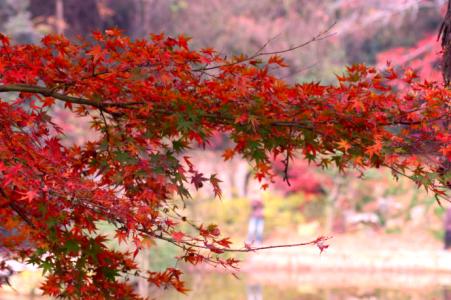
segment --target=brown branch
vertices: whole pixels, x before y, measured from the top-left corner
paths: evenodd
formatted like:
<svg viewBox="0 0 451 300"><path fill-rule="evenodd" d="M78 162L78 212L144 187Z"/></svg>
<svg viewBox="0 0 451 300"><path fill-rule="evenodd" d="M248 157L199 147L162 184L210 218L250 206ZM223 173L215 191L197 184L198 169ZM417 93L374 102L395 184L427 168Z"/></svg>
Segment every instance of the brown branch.
<svg viewBox="0 0 451 300"><path fill-rule="evenodd" d="M9 205L11 209L12 209L28 224L31 228L36 229L36 227L32 222L25 214L20 207L13 203L10 203Z"/></svg>
<svg viewBox="0 0 451 300"><path fill-rule="evenodd" d="M313 130L314 129L313 126L298 122L282 121L273 121L269 124L272 126L289 127L305 129Z"/></svg>
<svg viewBox="0 0 451 300"><path fill-rule="evenodd" d="M70 103L76 104L87 105L95 107L100 109L104 109L101 103L95 101L77 97L69 96L64 94L58 93L49 88L45 87L36 86L21 84L13 84L11 85L4 85L0 86L0 92L18 92L35 93L40 94L46 97L52 97L59 100Z"/></svg>
<svg viewBox="0 0 451 300"><path fill-rule="evenodd" d="M49 88L45 87L21 84L13 84L11 85L0 85L0 92L23 92L40 94L47 97L52 97L61 101L75 104L86 105L94 107L98 109L102 112L104 112L114 116L118 115L122 115L122 113L108 111L108 107L113 107L128 108L137 105L142 105L146 102L127 102L117 103L96 101L85 98L70 96L56 92ZM274 121L270 123L273 126L283 126L303 128L312 130L312 127L301 123L286 122L278 121ZM174 112L166 109L154 108L154 111L168 114ZM213 114L204 114L205 117L209 117L213 119L217 119L219 115ZM234 122L233 118L228 118L228 121Z"/></svg>
<svg viewBox="0 0 451 300"><path fill-rule="evenodd" d="M224 252L238 252L243 253L278 248L284 248L305 246L318 244L327 240L331 239L333 237L320 237L311 241L299 243L289 244L274 245L257 247L235 248L215 247L212 249ZM158 234L149 230L145 228L137 228L136 230L142 233L151 237L166 241L180 248L185 250L186 246L198 249L213 250L205 245L201 245L186 241L177 242L173 239L169 237ZM98 205L89 201L87 202L79 199L84 207L96 213L104 216L112 222L116 222L118 224L126 224L123 220L116 215L112 214L107 208Z"/></svg>
<svg viewBox="0 0 451 300"><path fill-rule="evenodd" d="M229 252L238 252L242 253L253 252L261 250L265 250L279 248L284 248L297 247L311 245L315 245L323 241L331 239L333 237L321 237L314 240L308 242L289 244L273 245L257 247L236 248L214 247L213 249L224 253ZM184 245L195 248L209 250L213 250L206 246L193 243L186 241L177 242L171 238L149 232L144 229L139 229L137 230L155 238L160 239L175 245L180 248L184 249Z"/></svg>
<svg viewBox="0 0 451 300"><path fill-rule="evenodd" d="M277 51L265 52L258 54L258 56L262 56L275 55L281 54L293 51L306 46L316 41L318 41L323 40L332 36L336 34L334 33L329 33L332 28L336 25L336 21L328 27L317 35L312 38L308 41L298 45L285 49Z"/></svg>
<svg viewBox="0 0 451 300"><path fill-rule="evenodd" d="M36 229L35 225L32 222L28 217L23 211L21 207L12 202L3 189L0 188L0 193L8 202L8 206L17 213L18 216L23 219L24 222L28 224L31 228Z"/></svg>
<svg viewBox="0 0 451 300"><path fill-rule="evenodd" d="M229 249L224 251L227 252L251 252L261 250L273 249L278 248L286 248L303 246L312 245L317 245L319 242L331 239L333 237L322 237L311 241L302 243L286 244L265 246L246 249Z"/></svg>
<svg viewBox="0 0 451 300"><path fill-rule="evenodd" d="M143 102L138 102L116 103L101 102L85 98L70 96L65 94L59 93L52 89L47 87L23 84L13 84L9 85L0 85L0 92L20 92L40 94L46 97L52 97L58 100L69 103L75 104L86 105L94 107L106 113L114 115L115 114L111 112L106 108L111 107L120 107L124 108L135 105L140 105L145 103Z"/></svg>
<svg viewBox="0 0 451 300"><path fill-rule="evenodd" d="M100 109L100 114L103 120L105 128L105 133L107 145L107 153L110 160L113 160L110 147L111 140L110 135L110 129L103 111L101 110Z"/></svg>
<svg viewBox="0 0 451 300"><path fill-rule="evenodd" d="M98 109L102 112L107 113L113 116L120 116L124 114L120 112L113 112L107 109L110 107L129 108L138 105L144 105L146 102L121 102L117 103L111 102L102 102L80 97L71 96L57 92L50 88L39 86L20 84L13 84L11 85L0 85L0 92L20 92L40 94L47 97L52 97L58 100L74 104L86 105L94 107ZM283 121L275 120L268 123L272 126L276 126L314 130L312 124L306 123ZM395 122L380 124L381 126L398 125L414 125L422 123L422 121L393 121ZM219 116L216 114L210 114L204 113L203 117L211 118L216 120L220 117L225 120L230 122L234 122L234 119L223 116ZM174 111L163 108L153 108L154 111L165 114L170 114ZM430 121L436 121L443 117L442 116Z"/></svg>
<svg viewBox="0 0 451 300"><path fill-rule="evenodd" d="M332 28L336 25L336 21L327 28L309 40L305 42L298 45L281 50L275 51L265 52L261 52L273 38L262 46L256 53L250 56L240 60L233 62L223 64L210 67L193 69L192 72L204 72L210 70L231 66L239 64L250 61L263 56L277 55L293 51L306 46L314 42L318 41L323 40L332 36L336 33L329 33Z"/></svg>

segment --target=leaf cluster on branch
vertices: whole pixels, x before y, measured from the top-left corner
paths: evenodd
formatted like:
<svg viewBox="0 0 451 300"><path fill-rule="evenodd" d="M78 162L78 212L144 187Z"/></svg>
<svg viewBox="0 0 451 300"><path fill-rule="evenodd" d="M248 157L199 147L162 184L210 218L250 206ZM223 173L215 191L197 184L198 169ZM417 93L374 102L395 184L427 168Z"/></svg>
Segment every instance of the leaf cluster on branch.
<svg viewBox="0 0 451 300"><path fill-rule="evenodd" d="M224 151L224 159L240 154L253 164L257 179L272 178L270 162L280 158L288 170L291 159L298 151L308 160L321 167L337 166L340 170L389 167L395 176L404 175L441 197L445 197L450 178L449 171L439 167L451 159L449 124L451 91L438 83L419 80L413 71L398 73L389 66L382 71L363 65L351 65L334 86L310 83L291 85L271 75L271 69L286 66L278 52L264 52L263 48L251 56L222 57L213 49L192 50L185 36L174 38L153 34L150 40L132 40L115 29L93 34L91 39L72 42L61 36L50 35L43 38L40 45L11 45L7 37L0 36L0 93L15 93L0 100L0 223L10 234L0 236L0 241L10 258L24 258L40 267L48 274L42 288L46 294L67 298L100 299L137 299L128 278L139 275L158 287L172 286L182 292L186 291L179 269L173 268L160 272L141 270L133 259L151 239L161 239L180 247L179 260L193 265L204 263L235 269L238 260L220 255L226 252L246 252L260 249L248 247L232 249L228 238L222 236L218 227L212 224L197 224L187 219L180 208L189 197L188 186L201 187L211 183L217 196L221 195L219 175L203 175L184 153L194 144L206 145L215 132L225 133L234 141L233 147ZM52 121L51 110L57 102L63 102L67 110L80 117L88 118L100 138L80 145L65 145L61 142L64 132ZM108 238L98 233L98 224L102 221L116 226L115 240L134 244L135 251L127 252L110 249L106 243ZM325 237L310 242L283 246L316 245L323 251ZM185 233L180 226L189 224L196 234ZM323 32L309 42L323 38L329 33ZM402 91L397 88L399 80L407 86Z"/></svg>

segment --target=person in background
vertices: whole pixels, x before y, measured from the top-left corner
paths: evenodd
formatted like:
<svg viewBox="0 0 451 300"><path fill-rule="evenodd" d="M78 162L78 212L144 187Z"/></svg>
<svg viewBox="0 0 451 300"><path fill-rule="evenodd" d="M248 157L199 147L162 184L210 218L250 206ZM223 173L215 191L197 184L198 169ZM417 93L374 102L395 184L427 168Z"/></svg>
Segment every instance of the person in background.
<svg viewBox="0 0 451 300"><path fill-rule="evenodd" d="M451 208L447 208L446 210L445 217L444 225L445 229L444 242L445 245L444 246L445 250L449 250L451 247Z"/></svg>
<svg viewBox="0 0 451 300"><path fill-rule="evenodd" d="M257 283L255 283L253 284L247 285L247 296L248 300L262 300L263 298L263 293L261 285Z"/></svg>
<svg viewBox="0 0 451 300"><path fill-rule="evenodd" d="M251 181L249 189L248 197L251 203L251 212L249 221L248 232L248 237L247 239L248 243L255 243L259 245L263 242L264 218L264 207L262 193L260 186L257 182Z"/></svg>

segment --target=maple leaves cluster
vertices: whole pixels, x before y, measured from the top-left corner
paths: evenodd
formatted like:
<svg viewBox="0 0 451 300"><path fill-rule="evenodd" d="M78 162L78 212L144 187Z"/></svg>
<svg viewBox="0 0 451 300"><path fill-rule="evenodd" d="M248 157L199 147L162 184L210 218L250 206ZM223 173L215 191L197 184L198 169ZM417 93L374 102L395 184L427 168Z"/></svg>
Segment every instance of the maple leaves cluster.
<svg viewBox="0 0 451 300"><path fill-rule="evenodd" d="M390 167L395 175L404 175L445 198L450 172L439 168L451 160L449 125L451 91L437 83L418 80L413 72L399 74L390 67L381 72L363 65L350 66L335 86L312 83L290 85L272 75L270 69L284 66L283 60L274 53L257 53L251 57L239 56L226 59L213 49L191 50L185 37L172 38L153 34L150 40L132 40L115 29L93 34L91 39L72 42L61 36L45 36L40 45L11 45L7 37L1 35L0 60L0 130L0 225L10 233L0 236L0 243L11 258L22 258L41 267L48 275L42 289L46 294L70 298L97 299L136 299L129 278L140 275L156 286L172 286L182 292L186 290L179 270L174 268L159 272L141 270L134 261L135 256L152 240L161 239L180 247L179 260L192 264L205 263L235 268L238 260L224 257L220 254L229 251L251 251L255 248L230 249L230 239L221 236L218 226L197 224L187 220L180 208L189 197L188 187L202 188L204 184L211 184L220 196L219 176L201 174L184 152L194 144L206 145L215 132L227 133L235 145L224 152L225 160L239 154L253 163L258 179L271 178L271 161L281 158L287 166L298 149L306 159L322 167L334 165L343 170L349 168ZM92 128L99 134L97 139L80 145L63 144L64 132L52 120L52 108L60 102L73 114L90 119ZM102 221L116 226L115 240L133 245L129 253L107 247L107 237L99 234L97 226ZM311 242L325 249L324 237ZM395 87L399 80L407 86L403 91Z"/></svg>

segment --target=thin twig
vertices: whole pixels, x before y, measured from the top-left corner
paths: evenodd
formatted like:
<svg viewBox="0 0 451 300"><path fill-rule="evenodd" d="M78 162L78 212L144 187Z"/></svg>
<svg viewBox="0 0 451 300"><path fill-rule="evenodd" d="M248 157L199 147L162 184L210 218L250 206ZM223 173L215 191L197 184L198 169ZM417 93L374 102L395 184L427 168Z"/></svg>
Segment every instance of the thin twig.
<svg viewBox="0 0 451 300"><path fill-rule="evenodd" d="M322 237L308 242L289 244L274 245L257 247L236 248L214 247L214 250L219 251L224 253L227 252L238 252L242 253L251 252L262 250L272 249L279 248L284 248L297 247L317 244L321 241L327 240L332 238L330 237ZM155 238L163 240L173 244L180 248L184 249L184 245L195 248L205 249L208 250L213 250L206 246L193 243L186 241L177 242L171 238L161 235L156 234L148 231L144 229L137 229L141 232L149 235Z"/></svg>
<svg viewBox="0 0 451 300"><path fill-rule="evenodd" d="M107 143L107 150L108 156L111 161L113 161L113 159L110 148L110 144L111 140L110 139L109 126L107 122L106 118L103 111L101 110L99 110L105 126L105 131Z"/></svg>
<svg viewBox="0 0 451 300"><path fill-rule="evenodd" d="M239 252L243 253L276 248L283 248L296 247L317 244L322 241L330 239L332 237L321 237L314 240L307 242L290 244L274 245L258 247L232 248L218 247L214 246L213 249L224 253L227 252ZM198 249L212 250L212 249L204 245L197 244L187 241L176 242L175 240L162 234L158 234L155 232L150 231L147 229L142 227L135 229L145 235L165 241L170 243L186 251L186 246ZM96 213L110 218L110 221L113 221L119 224L126 224L121 218L116 215L111 214L106 208L98 205L91 202L87 202L80 199L84 202L80 202L84 207ZM101 209L100 213L97 209ZM97 206L95 208L91 205Z"/></svg>
<svg viewBox="0 0 451 300"><path fill-rule="evenodd" d="M307 41L301 44L281 50L265 52L261 52L257 51L255 54L240 60L233 62L227 63L206 68L199 68L191 70L194 72L202 72L206 71L235 65L250 61L263 56L277 55L293 51L306 46L314 42L318 41L323 40L332 36L336 33L329 33L332 28L337 24L334 22L325 30L321 32ZM266 47L267 43L261 47L263 48Z"/></svg>

